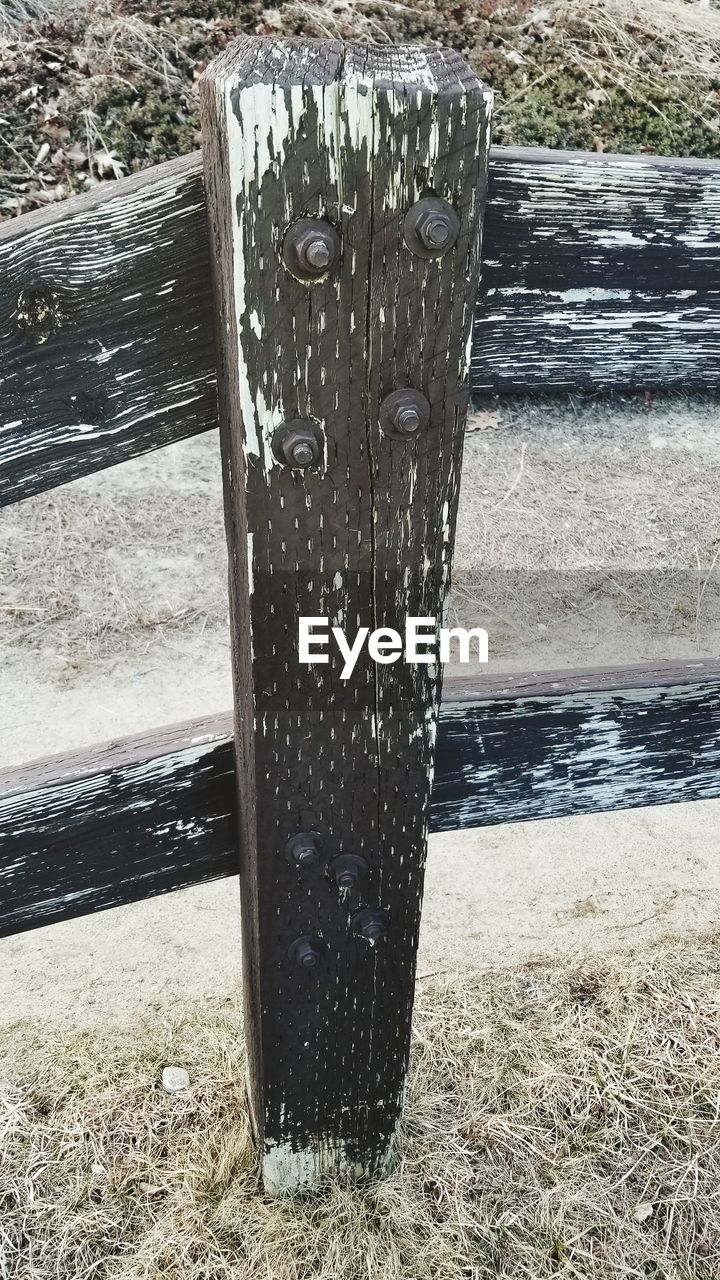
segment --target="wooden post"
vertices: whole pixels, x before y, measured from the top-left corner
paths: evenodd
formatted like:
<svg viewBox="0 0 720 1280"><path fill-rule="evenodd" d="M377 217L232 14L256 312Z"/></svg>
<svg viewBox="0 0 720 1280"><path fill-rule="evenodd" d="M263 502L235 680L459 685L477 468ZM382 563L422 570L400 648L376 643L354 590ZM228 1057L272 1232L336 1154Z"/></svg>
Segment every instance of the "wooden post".
<svg viewBox="0 0 720 1280"><path fill-rule="evenodd" d="M450 574L466 405L470 331L478 278L480 221L485 198L490 96L457 54L419 47L349 45L331 41L241 39L211 65L202 82L204 143L218 323L220 408L233 643L240 829L239 835L250 1102L266 1192L307 1191L333 1171L373 1177L385 1168L402 1104L408 1052L440 675L436 665L369 658L367 644L350 677L332 639L325 665L299 661L299 617L327 618L353 641L357 627L404 629L407 617L441 617Z"/></svg>

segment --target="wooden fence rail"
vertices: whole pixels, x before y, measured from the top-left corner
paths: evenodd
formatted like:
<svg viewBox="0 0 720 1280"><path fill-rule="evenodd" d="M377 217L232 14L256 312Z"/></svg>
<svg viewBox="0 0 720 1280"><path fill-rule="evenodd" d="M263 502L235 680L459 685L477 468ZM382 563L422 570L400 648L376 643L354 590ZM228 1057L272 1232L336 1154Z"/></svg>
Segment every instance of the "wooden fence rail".
<svg viewBox="0 0 720 1280"><path fill-rule="evenodd" d="M440 720L429 830L436 832L720 797L720 662L705 661L608 670L446 680ZM198 721L14 769L0 776L0 937L237 873L232 715Z"/></svg>
<svg viewBox="0 0 720 1280"><path fill-rule="evenodd" d="M217 425L216 370L202 159L198 153L101 187L87 195L0 224L0 507ZM720 385L720 162L492 148L481 282L475 317L471 371L474 391L542 391L560 388L701 387Z"/></svg>

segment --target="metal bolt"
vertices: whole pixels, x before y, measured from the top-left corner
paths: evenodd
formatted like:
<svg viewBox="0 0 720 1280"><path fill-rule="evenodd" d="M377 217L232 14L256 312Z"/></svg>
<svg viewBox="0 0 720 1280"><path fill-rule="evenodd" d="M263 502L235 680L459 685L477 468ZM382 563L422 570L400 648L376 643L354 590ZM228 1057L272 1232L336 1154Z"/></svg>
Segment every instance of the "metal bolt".
<svg viewBox="0 0 720 1280"><path fill-rule="evenodd" d="M406 245L415 255L426 258L438 257L447 252L454 244L459 234L460 224L457 214L451 205L446 201L434 196L422 197L407 213L404 222L404 237Z"/></svg>
<svg viewBox="0 0 720 1280"><path fill-rule="evenodd" d="M374 946L383 940L387 933L388 925L388 914L384 911L377 911L369 908L365 908L354 915L353 920L353 926L354 932L362 936Z"/></svg>
<svg viewBox="0 0 720 1280"><path fill-rule="evenodd" d="M310 282L317 280L326 274L339 257L340 241L337 231L330 223L320 219L303 218L292 224L288 229L283 240L282 255L285 266L297 278L303 281Z"/></svg>
<svg viewBox="0 0 720 1280"><path fill-rule="evenodd" d="M401 409L396 413L395 418L397 429L403 434L410 435L414 434L420 429L421 419L417 409L408 407Z"/></svg>
<svg viewBox="0 0 720 1280"><path fill-rule="evenodd" d="M325 945L321 939L308 936L302 936L294 940L288 950L289 958L303 968L308 969L316 967L325 950Z"/></svg>
<svg viewBox="0 0 720 1280"><path fill-rule="evenodd" d="M317 238L310 241L305 251L305 257L312 267L320 271L325 271L329 266L332 260L332 255L330 247L324 239Z"/></svg>
<svg viewBox="0 0 720 1280"><path fill-rule="evenodd" d="M413 389L402 389L393 392L382 401L379 412L380 425L385 433L395 437L407 439L417 435L428 426L430 419L430 405L423 394Z"/></svg>
<svg viewBox="0 0 720 1280"><path fill-rule="evenodd" d="M297 419L282 424L275 432L272 439L272 449L275 456L279 461L291 467L303 469L318 463L322 456L322 434L320 428L308 419Z"/></svg>
<svg viewBox="0 0 720 1280"><path fill-rule="evenodd" d="M300 441L291 448L292 460L296 466L305 467L311 464L315 459L315 451L312 446L308 441Z"/></svg>
<svg viewBox="0 0 720 1280"><path fill-rule="evenodd" d="M446 217L439 217L434 215L419 222L418 229L420 236L427 248L445 249L448 245L452 234L452 226L450 220Z"/></svg>
<svg viewBox="0 0 720 1280"><path fill-rule="evenodd" d="M348 892L355 888L368 871L368 865L365 859L359 855L351 854L342 854L334 859L329 868L330 873L334 878L338 889L342 892Z"/></svg>
<svg viewBox="0 0 720 1280"><path fill-rule="evenodd" d="M320 853L319 838L315 832L298 833L290 839L286 846L286 858L294 865L301 868L305 868L316 862Z"/></svg>

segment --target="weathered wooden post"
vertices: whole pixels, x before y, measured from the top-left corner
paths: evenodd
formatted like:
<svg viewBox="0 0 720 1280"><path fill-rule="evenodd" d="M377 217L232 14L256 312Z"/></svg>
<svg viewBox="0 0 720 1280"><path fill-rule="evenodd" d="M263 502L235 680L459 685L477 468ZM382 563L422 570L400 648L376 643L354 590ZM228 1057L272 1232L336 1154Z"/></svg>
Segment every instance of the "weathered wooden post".
<svg viewBox="0 0 720 1280"><path fill-rule="evenodd" d="M405 629L407 617L440 618L449 581L466 407L470 328L478 276L480 222L484 203L491 95L456 54L436 50L293 40L241 39L211 65L203 81L204 142L218 318L220 407L233 638L246 1005L250 1064L250 1102L267 1192L309 1190L334 1170L370 1177L384 1169L402 1104L408 1052L440 670L383 648L364 649L349 679L334 640L323 663L304 665L299 657L299 618L325 618L353 639L359 627Z"/></svg>

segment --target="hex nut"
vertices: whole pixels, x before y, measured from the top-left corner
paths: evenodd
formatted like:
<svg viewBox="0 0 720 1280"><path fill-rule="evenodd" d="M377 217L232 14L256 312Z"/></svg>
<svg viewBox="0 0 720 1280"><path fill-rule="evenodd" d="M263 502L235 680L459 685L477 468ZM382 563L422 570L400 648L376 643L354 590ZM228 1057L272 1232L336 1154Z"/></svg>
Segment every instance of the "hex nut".
<svg viewBox="0 0 720 1280"><path fill-rule="evenodd" d="M289 467L296 469L304 469L316 465L321 461L323 452L323 438L321 429L309 419L296 419L282 424L277 428L272 437L272 451L277 460Z"/></svg>
<svg viewBox="0 0 720 1280"><path fill-rule="evenodd" d="M326 950L326 946L322 939L308 935L304 935L295 939L288 949L288 957L302 968L308 970L316 967Z"/></svg>
<svg viewBox="0 0 720 1280"><path fill-rule="evenodd" d="M340 249L340 239L337 232L330 222L320 219L302 218L292 224L285 233L282 249L283 262L292 275L304 282L315 282L325 276L339 259Z"/></svg>
<svg viewBox="0 0 720 1280"><path fill-rule="evenodd" d="M347 893L356 888L368 873L368 865L365 859L359 855L349 853L339 855L333 860L328 869L330 874L334 879L338 890L342 893Z"/></svg>
<svg viewBox="0 0 720 1280"><path fill-rule="evenodd" d="M407 440L416 436L429 425L431 412L430 405L425 396L419 391L408 388L394 391L382 401L379 411L379 421L383 432L395 438Z"/></svg>
<svg viewBox="0 0 720 1280"><path fill-rule="evenodd" d="M287 843L285 852L289 862L299 868L304 869L318 862L320 854L320 838L316 832L306 832L294 835Z"/></svg>
<svg viewBox="0 0 720 1280"><path fill-rule="evenodd" d="M407 247L417 256L430 259L441 256L450 250L459 236L460 223L456 212L448 202L435 196L426 196L417 201L407 212L404 222L404 237Z"/></svg>
<svg viewBox="0 0 720 1280"><path fill-rule="evenodd" d="M352 919L353 931L364 938L374 946L383 940L387 934L389 923L389 916L386 910L375 910L371 908L365 908L355 913Z"/></svg>

